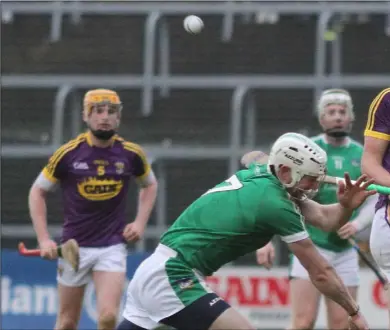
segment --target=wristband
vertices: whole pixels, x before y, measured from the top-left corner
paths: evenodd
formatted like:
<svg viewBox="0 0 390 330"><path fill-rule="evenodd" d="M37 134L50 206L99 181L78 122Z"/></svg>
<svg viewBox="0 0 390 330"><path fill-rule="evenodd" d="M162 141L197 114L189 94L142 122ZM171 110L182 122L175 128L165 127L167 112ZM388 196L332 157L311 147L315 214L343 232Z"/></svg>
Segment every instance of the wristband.
<svg viewBox="0 0 390 330"><path fill-rule="evenodd" d="M349 314L349 317L354 317L358 315L360 311L360 307L358 305L357 308L352 314Z"/></svg>

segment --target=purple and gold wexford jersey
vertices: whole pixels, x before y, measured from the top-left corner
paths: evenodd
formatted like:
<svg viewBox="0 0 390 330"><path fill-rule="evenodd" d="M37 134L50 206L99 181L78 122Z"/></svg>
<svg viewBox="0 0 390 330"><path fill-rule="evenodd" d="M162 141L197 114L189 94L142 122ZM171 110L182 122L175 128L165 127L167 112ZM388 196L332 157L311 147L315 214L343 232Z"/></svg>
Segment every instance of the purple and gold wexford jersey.
<svg viewBox="0 0 390 330"><path fill-rule="evenodd" d="M99 247L108 246L124 242L122 235L124 227L127 222L125 218L125 211L129 182L132 177L142 179L150 173L151 168L142 149L139 145L126 141L115 135L112 146L105 148L101 148L93 146L90 139L89 133L84 133L59 148L52 156L42 172L47 179L54 183L59 182L62 192L64 219L63 231L61 241L63 242L74 237L82 247Z"/></svg>
<svg viewBox="0 0 390 330"><path fill-rule="evenodd" d="M366 136L368 136L383 140L390 141L390 88L386 88L378 94L371 104L369 111L366 128L364 134ZM390 173L390 143L383 157L382 166ZM388 196L386 195L380 195L380 196L376 205L376 209L381 208L385 203Z"/></svg>

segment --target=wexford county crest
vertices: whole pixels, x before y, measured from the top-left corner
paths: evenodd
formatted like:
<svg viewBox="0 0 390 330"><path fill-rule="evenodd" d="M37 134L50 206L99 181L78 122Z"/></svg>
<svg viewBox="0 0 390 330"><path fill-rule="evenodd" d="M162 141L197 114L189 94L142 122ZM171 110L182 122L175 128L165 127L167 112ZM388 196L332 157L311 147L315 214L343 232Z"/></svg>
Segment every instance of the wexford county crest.
<svg viewBox="0 0 390 330"><path fill-rule="evenodd" d="M122 162L117 162L115 163L116 173L119 174L123 174L125 166L126 165Z"/></svg>

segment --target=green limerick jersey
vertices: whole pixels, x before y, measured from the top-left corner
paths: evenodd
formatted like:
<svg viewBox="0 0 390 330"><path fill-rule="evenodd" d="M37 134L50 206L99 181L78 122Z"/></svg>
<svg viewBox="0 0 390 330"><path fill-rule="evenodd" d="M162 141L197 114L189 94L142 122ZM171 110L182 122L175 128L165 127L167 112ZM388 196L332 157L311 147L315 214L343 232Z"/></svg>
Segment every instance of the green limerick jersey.
<svg viewBox="0 0 390 330"><path fill-rule="evenodd" d="M234 260L267 244L274 235L279 235L285 242L290 243L309 237L304 227L303 217L293 202L289 199L289 195L277 179L267 171L267 166L252 164L249 169L241 170L227 180L211 189L196 200L184 211L161 238L161 243L177 251L179 256L191 267L199 271L206 276L210 275L223 265Z"/></svg>
<svg viewBox="0 0 390 330"><path fill-rule="evenodd" d="M326 142L324 135L320 135L312 138L320 147L326 151L328 157L327 166L327 174L331 176L343 177L345 172L348 172L353 180L357 179L361 174L361 167L360 167L363 148L361 144L349 138L346 145L338 147L334 147ZM322 248L333 251L339 252L351 247L347 240L344 240L339 237L336 232L325 232L307 223L307 229L311 238L316 245ZM330 184L322 184L320 188L319 193L315 196L314 200L324 205L338 202L337 195L337 186ZM352 219L357 215L356 210L352 217Z"/></svg>

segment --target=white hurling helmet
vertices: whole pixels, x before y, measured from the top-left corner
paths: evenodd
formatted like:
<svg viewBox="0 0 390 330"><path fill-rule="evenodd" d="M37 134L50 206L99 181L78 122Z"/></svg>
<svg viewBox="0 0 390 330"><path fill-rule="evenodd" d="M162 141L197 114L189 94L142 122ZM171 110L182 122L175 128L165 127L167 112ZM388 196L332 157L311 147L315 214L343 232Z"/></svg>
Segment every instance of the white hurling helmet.
<svg viewBox="0 0 390 330"><path fill-rule="evenodd" d="M324 91L323 91L319 99L317 106L317 112L319 117L322 116L326 107L331 104L337 104L344 105L348 114L353 121L354 117L353 105L351 96L347 90L341 89L329 89Z"/></svg>
<svg viewBox="0 0 390 330"><path fill-rule="evenodd" d="M291 170L292 180L289 184L281 183L287 188L293 188L298 184L304 175L318 177L318 181L322 181L326 173L326 168L327 156L324 150L310 139L303 135L296 133L286 133L277 139L273 145L269 156L268 165L274 167L275 171L282 165L288 166ZM309 198L316 193L316 191L304 191Z"/></svg>

